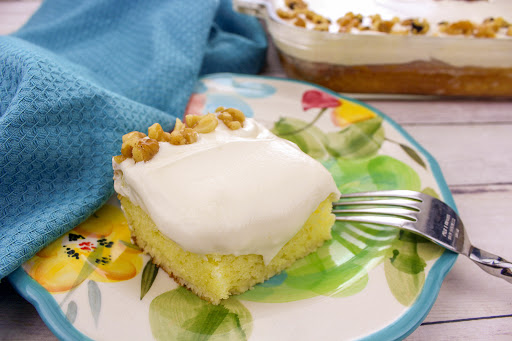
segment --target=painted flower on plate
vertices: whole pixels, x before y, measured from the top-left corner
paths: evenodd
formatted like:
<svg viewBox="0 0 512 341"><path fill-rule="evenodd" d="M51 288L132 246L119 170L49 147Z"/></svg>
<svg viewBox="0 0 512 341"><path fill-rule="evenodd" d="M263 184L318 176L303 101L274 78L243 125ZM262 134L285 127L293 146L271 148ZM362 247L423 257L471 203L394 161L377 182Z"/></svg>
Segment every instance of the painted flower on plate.
<svg viewBox="0 0 512 341"><path fill-rule="evenodd" d="M317 90L308 90L303 93L302 99L301 103L304 111L306 111L312 108L335 108L341 105L341 100L333 96L321 91Z"/></svg>
<svg viewBox="0 0 512 341"><path fill-rule="evenodd" d="M323 109L332 108L331 119L334 125L340 127L344 127L351 124L367 120L376 117L376 114L372 111L364 106L354 102L341 99L324 92L317 90L308 90L303 93L302 100L301 102L304 112L312 108L319 108Z"/></svg>
<svg viewBox="0 0 512 341"><path fill-rule="evenodd" d="M332 110L331 119L335 126L344 127L354 123L365 121L373 118L377 116L374 112L364 106L352 101L342 100L340 99L341 104Z"/></svg>
<svg viewBox="0 0 512 341"><path fill-rule="evenodd" d="M95 281L104 282L115 282L127 280L134 277L141 271L143 262L141 250L131 243L130 232L126 221L120 209L111 205L105 205L88 219L40 251L30 260L24 266L25 271L49 292L64 292L72 289L88 278Z"/></svg>
<svg viewBox="0 0 512 341"><path fill-rule="evenodd" d="M187 106L185 110L185 115L192 114L201 114L205 108L207 96L201 93L193 93L189 99Z"/></svg>

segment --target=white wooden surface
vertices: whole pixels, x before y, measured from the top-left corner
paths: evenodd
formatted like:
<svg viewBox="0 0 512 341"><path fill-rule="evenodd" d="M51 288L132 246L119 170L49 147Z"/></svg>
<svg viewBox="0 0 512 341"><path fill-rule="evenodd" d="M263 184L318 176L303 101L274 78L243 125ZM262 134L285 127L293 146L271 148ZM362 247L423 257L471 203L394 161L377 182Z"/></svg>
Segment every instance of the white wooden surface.
<svg viewBox="0 0 512 341"><path fill-rule="evenodd" d="M512 102L506 101L499 102L471 100L426 100L391 101L366 99L368 103L379 109L400 124L424 147L436 158L441 167L472 241L480 247L512 260ZM406 339L408 340L512 340L512 285L488 275L467 259L459 257L451 272L447 276L441 288L437 301L422 325ZM44 324L34 308L17 294L5 280L0 285L0 340L52 340L56 339ZM8 34L22 25L39 6L39 1L10 1L0 0L0 34ZM272 45L268 55L268 64L262 74L284 77Z"/></svg>

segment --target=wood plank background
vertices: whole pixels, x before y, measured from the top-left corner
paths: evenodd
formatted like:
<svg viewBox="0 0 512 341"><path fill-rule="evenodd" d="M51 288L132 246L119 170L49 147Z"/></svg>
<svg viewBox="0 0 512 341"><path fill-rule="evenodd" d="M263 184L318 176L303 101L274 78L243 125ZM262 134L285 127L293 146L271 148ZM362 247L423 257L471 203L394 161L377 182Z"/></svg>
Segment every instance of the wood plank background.
<svg viewBox="0 0 512 341"><path fill-rule="evenodd" d="M418 142L434 156L440 165L471 239L478 246L512 261L512 101L447 100L443 99L386 100L362 96L370 104L379 109L405 128ZM447 276L441 288L437 301L422 325L406 339L411 341L426 340L512 340L512 286L501 279L490 277L465 257L459 257L451 272ZM34 308L14 291L8 282L2 281L0 285L0 340L56 340L55 336L46 327ZM20 27L39 6L39 1L0 1L0 34L8 34ZM268 55L268 63L262 74L274 76L285 77L279 64L275 48L271 45Z"/></svg>

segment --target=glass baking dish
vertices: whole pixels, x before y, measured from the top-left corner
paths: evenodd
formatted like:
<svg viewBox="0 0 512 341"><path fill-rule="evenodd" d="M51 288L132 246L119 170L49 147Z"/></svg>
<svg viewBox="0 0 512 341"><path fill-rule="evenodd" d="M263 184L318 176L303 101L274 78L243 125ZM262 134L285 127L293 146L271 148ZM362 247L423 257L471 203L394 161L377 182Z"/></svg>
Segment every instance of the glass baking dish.
<svg viewBox="0 0 512 341"><path fill-rule="evenodd" d="M401 94L436 95L443 96L501 97L512 98L512 37L498 38L480 38L460 36L397 35L373 32L367 34L355 33L342 33L305 29L286 22L276 14L276 10L284 5L283 1L247 0L234 0L234 7L240 12L257 16L263 19L279 53L281 63L288 76L322 85L338 92L354 93ZM352 2L356 14L359 2ZM397 0L405 5L412 0Z"/></svg>

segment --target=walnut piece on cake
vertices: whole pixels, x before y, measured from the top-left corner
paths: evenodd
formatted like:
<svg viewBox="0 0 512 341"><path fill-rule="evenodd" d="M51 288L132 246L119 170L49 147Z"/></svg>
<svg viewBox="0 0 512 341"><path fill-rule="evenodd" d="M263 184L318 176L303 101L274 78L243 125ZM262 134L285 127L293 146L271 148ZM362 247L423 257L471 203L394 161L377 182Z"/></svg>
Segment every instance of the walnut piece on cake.
<svg viewBox="0 0 512 341"><path fill-rule="evenodd" d="M216 113L218 113L218 119L222 121L229 129L234 130L240 129L242 127L245 120L245 115L239 110L234 108L230 108L226 109L224 107L220 107L216 109Z"/></svg>

